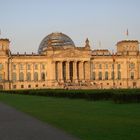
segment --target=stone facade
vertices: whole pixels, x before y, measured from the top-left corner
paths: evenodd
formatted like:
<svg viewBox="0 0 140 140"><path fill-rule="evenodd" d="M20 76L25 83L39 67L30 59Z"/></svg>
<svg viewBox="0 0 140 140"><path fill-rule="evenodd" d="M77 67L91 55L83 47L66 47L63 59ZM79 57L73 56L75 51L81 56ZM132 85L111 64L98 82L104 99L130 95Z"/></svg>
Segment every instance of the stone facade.
<svg viewBox="0 0 140 140"><path fill-rule="evenodd" d="M9 45L10 41L7 39L0 39L0 89L8 90L17 89L31 89L54 88L91 89L98 89L121 88L140 88L140 63L139 42L136 40L124 40L117 43L117 53L110 53L109 50L92 50L89 44L89 40L87 39L84 47L76 47L73 42L69 37L64 34L60 33L52 33L43 39L39 47L38 54L17 54L13 54L10 52Z"/></svg>

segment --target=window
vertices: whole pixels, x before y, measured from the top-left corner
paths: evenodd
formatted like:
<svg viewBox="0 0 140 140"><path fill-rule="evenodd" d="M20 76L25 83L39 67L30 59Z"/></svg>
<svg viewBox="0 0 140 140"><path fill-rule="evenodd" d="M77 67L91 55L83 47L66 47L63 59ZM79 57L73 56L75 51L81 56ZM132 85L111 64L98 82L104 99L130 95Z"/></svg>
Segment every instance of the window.
<svg viewBox="0 0 140 140"><path fill-rule="evenodd" d="M0 70L4 69L3 68L3 66L0 62Z"/></svg>
<svg viewBox="0 0 140 140"><path fill-rule="evenodd" d="M35 86L38 87L38 85Z"/></svg>
<svg viewBox="0 0 140 140"><path fill-rule="evenodd" d="M96 79L95 72L93 72L92 75L92 80L95 80Z"/></svg>
<svg viewBox="0 0 140 140"><path fill-rule="evenodd" d="M36 71L34 74L34 81L38 81L38 73Z"/></svg>
<svg viewBox="0 0 140 140"><path fill-rule="evenodd" d="M34 67L36 71L38 68L38 64L34 64L36 65Z"/></svg>
<svg viewBox="0 0 140 140"><path fill-rule="evenodd" d="M22 72L20 72L19 77L19 81L24 81L24 73Z"/></svg>
<svg viewBox="0 0 140 140"><path fill-rule="evenodd" d="M105 64L105 69L108 69L108 64Z"/></svg>
<svg viewBox="0 0 140 140"><path fill-rule="evenodd" d="M42 64L42 69L45 70L45 64Z"/></svg>
<svg viewBox="0 0 140 140"><path fill-rule="evenodd" d="M118 70L121 69L121 64L118 64L117 66Z"/></svg>
<svg viewBox="0 0 140 140"><path fill-rule="evenodd" d="M134 77L134 72L131 72L130 75L130 77L133 81Z"/></svg>
<svg viewBox="0 0 140 140"><path fill-rule="evenodd" d="M21 85L21 88L24 88L24 85Z"/></svg>
<svg viewBox="0 0 140 140"><path fill-rule="evenodd" d="M102 72L99 72L99 80L102 80Z"/></svg>
<svg viewBox="0 0 140 140"><path fill-rule="evenodd" d="M23 64L20 64L19 67L20 70L23 70Z"/></svg>
<svg viewBox="0 0 140 140"><path fill-rule="evenodd" d="M112 64L112 69L114 69L114 64Z"/></svg>
<svg viewBox="0 0 140 140"><path fill-rule="evenodd" d="M108 72L105 72L105 80L108 80Z"/></svg>
<svg viewBox="0 0 140 140"><path fill-rule="evenodd" d="M113 81L114 77L114 72L111 72L111 78Z"/></svg>
<svg viewBox="0 0 140 140"><path fill-rule="evenodd" d="M45 81L45 73L43 71L41 74L41 80L44 81Z"/></svg>
<svg viewBox="0 0 140 140"><path fill-rule="evenodd" d="M16 64L13 64L13 70L16 70Z"/></svg>
<svg viewBox="0 0 140 140"><path fill-rule="evenodd" d="M91 66L92 71L95 67L95 66L92 61Z"/></svg>
<svg viewBox="0 0 140 140"><path fill-rule="evenodd" d="M13 89L16 89L16 85L13 85Z"/></svg>
<svg viewBox="0 0 140 140"><path fill-rule="evenodd" d="M134 63L130 63L129 66L130 69L134 69L135 68L135 64Z"/></svg>
<svg viewBox="0 0 140 140"><path fill-rule="evenodd" d="M2 79L2 74L0 74L0 82Z"/></svg>
<svg viewBox="0 0 140 140"><path fill-rule="evenodd" d="M31 85L28 85L28 88L31 88Z"/></svg>
<svg viewBox="0 0 140 140"><path fill-rule="evenodd" d="M122 79L121 78L121 73L122 72L118 71L118 80Z"/></svg>
<svg viewBox="0 0 140 140"><path fill-rule="evenodd" d="M27 74L27 81L31 81L31 73L29 71Z"/></svg>
<svg viewBox="0 0 140 140"><path fill-rule="evenodd" d="M102 64L99 64L99 69L102 69Z"/></svg>
<svg viewBox="0 0 140 140"><path fill-rule="evenodd" d="M15 72L13 72L12 75L12 81L16 81L17 80L17 76Z"/></svg>
<svg viewBox="0 0 140 140"><path fill-rule="evenodd" d="M27 70L30 70L31 69L31 65L29 64L27 64Z"/></svg>

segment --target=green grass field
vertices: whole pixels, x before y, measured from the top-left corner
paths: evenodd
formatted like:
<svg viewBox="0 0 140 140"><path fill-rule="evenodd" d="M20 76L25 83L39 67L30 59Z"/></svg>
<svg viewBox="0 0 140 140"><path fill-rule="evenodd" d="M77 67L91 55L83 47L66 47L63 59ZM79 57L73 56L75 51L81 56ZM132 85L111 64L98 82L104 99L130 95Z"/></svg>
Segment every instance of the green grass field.
<svg viewBox="0 0 140 140"><path fill-rule="evenodd" d="M92 102L80 99L70 99L60 98L44 97L36 96L18 95L4 94L0 93L0 101L14 107L18 110L25 112L39 119L40 120L62 129L84 140L140 140L140 104L116 104L110 101L100 101Z"/></svg>

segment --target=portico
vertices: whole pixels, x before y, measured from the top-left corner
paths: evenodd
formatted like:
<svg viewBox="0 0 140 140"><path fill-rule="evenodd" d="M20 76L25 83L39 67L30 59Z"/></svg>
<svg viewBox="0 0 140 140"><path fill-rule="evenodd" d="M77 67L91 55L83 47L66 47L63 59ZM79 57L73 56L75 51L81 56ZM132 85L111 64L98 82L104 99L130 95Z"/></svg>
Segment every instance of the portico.
<svg viewBox="0 0 140 140"><path fill-rule="evenodd" d="M85 80L90 79L90 63L89 61L75 60L67 61L63 60L65 61L56 61L52 64L55 66L54 76L55 74L55 80L60 81L64 81L64 82L66 81L73 82ZM89 69L87 74L86 72L87 68L88 69Z"/></svg>

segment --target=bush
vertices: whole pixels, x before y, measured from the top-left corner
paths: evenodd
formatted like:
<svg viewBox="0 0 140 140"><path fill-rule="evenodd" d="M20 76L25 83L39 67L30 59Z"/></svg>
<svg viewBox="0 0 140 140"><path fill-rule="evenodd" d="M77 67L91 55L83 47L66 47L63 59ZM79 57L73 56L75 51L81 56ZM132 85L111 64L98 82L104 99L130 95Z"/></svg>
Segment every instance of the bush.
<svg viewBox="0 0 140 140"><path fill-rule="evenodd" d="M27 95L44 96L60 98L81 99L85 99L90 101L105 100L111 100L115 103L140 103L140 89L119 89L113 90L115 89L103 90L72 90L52 89L42 89L38 90L15 90L3 91L1 92L12 94L22 94Z"/></svg>

